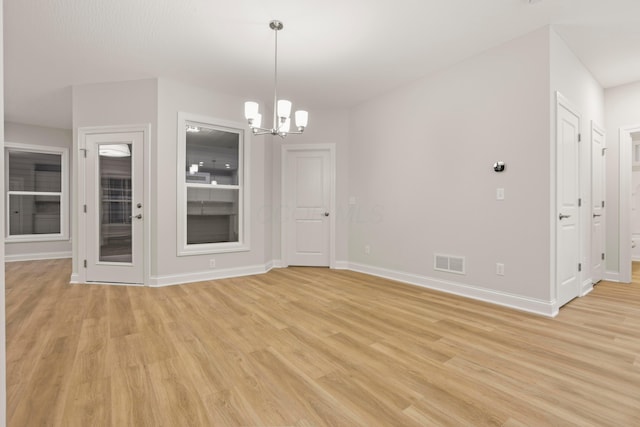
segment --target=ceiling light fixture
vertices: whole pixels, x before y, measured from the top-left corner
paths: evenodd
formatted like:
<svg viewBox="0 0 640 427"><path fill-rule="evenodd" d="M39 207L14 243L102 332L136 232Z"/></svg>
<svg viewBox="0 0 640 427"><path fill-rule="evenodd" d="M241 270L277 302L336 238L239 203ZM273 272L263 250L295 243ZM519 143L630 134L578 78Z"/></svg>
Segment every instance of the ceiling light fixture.
<svg viewBox="0 0 640 427"><path fill-rule="evenodd" d="M264 135L266 134L277 135L283 138L290 134L299 134L303 133L308 123L308 112L303 110L299 110L295 112L295 119L297 131L290 131L291 122L290 117L292 102L282 99L278 101L277 94L277 84L278 80L277 69L277 32L283 29L283 23L279 21L275 20L269 23L270 28L275 31L275 55L274 78L273 122L271 129L262 127L262 116L259 112L259 103L252 101L245 102L245 116L251 129L255 135Z"/></svg>

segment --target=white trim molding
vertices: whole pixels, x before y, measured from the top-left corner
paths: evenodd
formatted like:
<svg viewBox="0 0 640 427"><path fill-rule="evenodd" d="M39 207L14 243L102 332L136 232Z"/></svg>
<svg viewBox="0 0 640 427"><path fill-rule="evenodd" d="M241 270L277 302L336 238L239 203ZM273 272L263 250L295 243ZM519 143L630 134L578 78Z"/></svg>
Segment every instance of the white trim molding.
<svg viewBox="0 0 640 427"><path fill-rule="evenodd" d="M39 145L9 142L5 142L4 147L5 151L10 152L15 152L59 155L61 171L60 182L61 186L60 191L13 191L9 189L9 184L6 185L5 194L6 222L4 240L7 244L16 242L20 243L54 241L69 241L70 213L70 189L69 180L70 174L69 149L65 147L51 146L43 146ZM10 235L10 215L7 215L10 205L10 195L30 195L52 197L58 197L60 202L60 232L48 234L24 234ZM8 180L10 156L5 156L4 168L5 178L5 182L9 182Z"/></svg>
<svg viewBox="0 0 640 427"><path fill-rule="evenodd" d="M590 277L584 281L583 282L581 288L580 295L578 296L583 297L585 296L593 290L593 279Z"/></svg>
<svg viewBox="0 0 640 427"><path fill-rule="evenodd" d="M69 283L86 283L86 269L82 265L81 261L87 258L86 235L86 218L83 207L86 203L86 183L85 176L86 172L85 161L86 139L89 135L109 133L143 132L143 185L144 201L142 210L143 218L151 219L151 158L152 154L151 139L151 123L143 124L97 126L81 127L77 128L73 144L73 164L72 173L74 177L72 188L73 198L71 210L76 214L72 216L72 272ZM151 221L147 220L144 222L143 243L143 284L147 283L151 273Z"/></svg>
<svg viewBox="0 0 640 427"><path fill-rule="evenodd" d="M250 239L251 211L250 206L251 196L250 192L251 138L251 132L247 131L246 124L184 112L178 112L177 121L177 150L176 157L177 165L176 186L177 190L176 201L176 210L177 257L232 252L244 252L250 250ZM238 139L238 183L231 185L219 185L208 182L204 183L188 183L185 178L185 166L187 159L187 125L205 128L237 135ZM190 188L201 191L231 194L238 192L238 241L211 243L188 243L187 234L188 192Z"/></svg>
<svg viewBox="0 0 640 427"><path fill-rule="evenodd" d="M620 282L620 276L619 272L611 271L605 271L603 279L607 281L616 282Z"/></svg>
<svg viewBox="0 0 640 427"><path fill-rule="evenodd" d="M349 262L347 261L335 261L334 266L331 268L338 270L348 270L349 268Z"/></svg>
<svg viewBox="0 0 640 427"><path fill-rule="evenodd" d="M507 307L548 317L554 317L558 314L559 310L555 301L546 301L487 289L475 286L418 275L376 267L368 265L355 263L349 263L349 269L353 271L393 280L408 284L426 288Z"/></svg>
<svg viewBox="0 0 640 427"><path fill-rule="evenodd" d="M67 259L72 257L72 252L68 251L58 252L36 253L19 254L9 255L5 255L5 261L8 262L31 261L36 260L63 259Z"/></svg>
<svg viewBox="0 0 640 427"><path fill-rule="evenodd" d="M262 265L255 265L243 267L239 267L204 271L162 276L155 276L150 278L149 286L154 287L159 287L182 284L238 277L262 274L266 273L273 268L273 262L269 262Z"/></svg>

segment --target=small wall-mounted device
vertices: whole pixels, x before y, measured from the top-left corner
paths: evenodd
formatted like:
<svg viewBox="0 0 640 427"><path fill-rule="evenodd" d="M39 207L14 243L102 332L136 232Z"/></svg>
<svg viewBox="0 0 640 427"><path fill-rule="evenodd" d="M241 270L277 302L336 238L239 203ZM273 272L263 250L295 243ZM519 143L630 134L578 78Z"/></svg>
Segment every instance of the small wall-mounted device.
<svg viewBox="0 0 640 427"><path fill-rule="evenodd" d="M503 172L505 169L505 164L503 161L499 161L495 163L494 162L493 168L495 172Z"/></svg>

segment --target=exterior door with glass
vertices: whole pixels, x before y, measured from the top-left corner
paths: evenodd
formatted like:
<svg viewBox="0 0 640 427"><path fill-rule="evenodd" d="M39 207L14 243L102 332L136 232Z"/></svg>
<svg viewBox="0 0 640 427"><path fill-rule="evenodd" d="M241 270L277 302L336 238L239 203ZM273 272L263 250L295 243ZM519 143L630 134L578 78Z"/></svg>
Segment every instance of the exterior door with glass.
<svg viewBox="0 0 640 427"><path fill-rule="evenodd" d="M144 283L143 256L144 252L143 237L144 230L143 223L143 154L144 132L118 132L108 133L87 134L85 139L86 159L85 165L86 211L86 281L93 282L139 284Z"/></svg>

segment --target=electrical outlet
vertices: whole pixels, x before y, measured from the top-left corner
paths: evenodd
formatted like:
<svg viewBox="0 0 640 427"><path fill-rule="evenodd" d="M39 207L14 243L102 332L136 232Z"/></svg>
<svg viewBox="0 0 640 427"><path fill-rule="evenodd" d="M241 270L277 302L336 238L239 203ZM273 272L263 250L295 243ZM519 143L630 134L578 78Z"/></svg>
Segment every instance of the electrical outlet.
<svg viewBox="0 0 640 427"><path fill-rule="evenodd" d="M365 245L364 247L364 251L366 255L370 254L371 250L370 245Z"/></svg>
<svg viewBox="0 0 640 427"><path fill-rule="evenodd" d="M216 268L216 264L215 259L210 259L209 262L209 268Z"/></svg>
<svg viewBox="0 0 640 427"><path fill-rule="evenodd" d="M504 276L504 264L502 263L496 263L496 274L502 276Z"/></svg>

